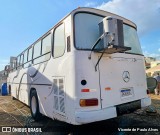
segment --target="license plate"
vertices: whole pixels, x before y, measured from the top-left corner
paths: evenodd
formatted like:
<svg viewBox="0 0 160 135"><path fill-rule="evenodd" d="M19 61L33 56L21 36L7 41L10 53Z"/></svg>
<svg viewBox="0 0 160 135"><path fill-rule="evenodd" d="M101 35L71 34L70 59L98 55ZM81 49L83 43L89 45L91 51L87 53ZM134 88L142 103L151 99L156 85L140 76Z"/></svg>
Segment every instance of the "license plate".
<svg viewBox="0 0 160 135"><path fill-rule="evenodd" d="M124 89L122 90L121 91L121 96L122 98L127 97L134 96L132 94L132 90L130 89Z"/></svg>

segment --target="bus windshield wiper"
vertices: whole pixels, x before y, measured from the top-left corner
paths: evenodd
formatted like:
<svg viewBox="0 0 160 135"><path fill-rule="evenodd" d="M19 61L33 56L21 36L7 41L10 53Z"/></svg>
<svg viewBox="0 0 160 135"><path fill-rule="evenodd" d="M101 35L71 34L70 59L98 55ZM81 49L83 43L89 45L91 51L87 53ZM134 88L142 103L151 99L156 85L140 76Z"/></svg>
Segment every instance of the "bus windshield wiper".
<svg viewBox="0 0 160 135"><path fill-rule="evenodd" d="M105 35L106 37L106 33L105 33L101 35L94 44L91 49L91 50L90 54L88 58L91 59L91 56L93 51L97 45L103 38Z"/></svg>
<svg viewBox="0 0 160 135"><path fill-rule="evenodd" d="M100 36L92 47L91 50L90 54L88 58L91 59L91 56L93 51L99 42L106 36L110 36L111 34L107 32L105 33L104 33ZM111 42L108 42L108 46L105 48L103 49L102 53L97 62L95 66L95 71L97 71L97 66L99 63L107 47L108 47L111 45Z"/></svg>
<svg viewBox="0 0 160 135"><path fill-rule="evenodd" d="M95 66L95 71L97 71L97 66L99 63L105 51L105 48L102 53L97 62Z"/></svg>

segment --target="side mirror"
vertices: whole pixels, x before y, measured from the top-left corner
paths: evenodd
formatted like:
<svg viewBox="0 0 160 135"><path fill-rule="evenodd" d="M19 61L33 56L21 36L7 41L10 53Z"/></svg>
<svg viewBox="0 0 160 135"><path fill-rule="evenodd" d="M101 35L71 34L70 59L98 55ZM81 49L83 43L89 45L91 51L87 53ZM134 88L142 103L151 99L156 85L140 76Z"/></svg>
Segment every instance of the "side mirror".
<svg viewBox="0 0 160 135"><path fill-rule="evenodd" d="M154 89L156 88L157 84L157 80L156 79L152 77L148 77L147 80L147 86L148 90L152 93L154 93Z"/></svg>
<svg viewBox="0 0 160 135"><path fill-rule="evenodd" d="M104 35L102 41L101 39L100 45L104 48L106 48L106 51L104 52L110 53L121 52L129 50L131 50L131 47L126 47L124 46L124 42L123 25L123 20L118 19L116 18L110 17L106 17L102 20L103 21L99 23L99 32L100 36L103 35Z"/></svg>

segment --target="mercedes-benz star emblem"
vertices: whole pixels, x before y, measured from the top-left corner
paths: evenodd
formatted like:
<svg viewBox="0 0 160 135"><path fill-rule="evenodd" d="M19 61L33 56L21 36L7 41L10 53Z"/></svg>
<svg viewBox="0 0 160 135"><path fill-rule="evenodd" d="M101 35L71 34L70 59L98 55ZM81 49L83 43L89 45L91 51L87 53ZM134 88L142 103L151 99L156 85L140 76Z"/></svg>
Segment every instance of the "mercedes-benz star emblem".
<svg viewBox="0 0 160 135"><path fill-rule="evenodd" d="M130 75L128 71L124 71L122 77L125 82L129 82L130 78Z"/></svg>

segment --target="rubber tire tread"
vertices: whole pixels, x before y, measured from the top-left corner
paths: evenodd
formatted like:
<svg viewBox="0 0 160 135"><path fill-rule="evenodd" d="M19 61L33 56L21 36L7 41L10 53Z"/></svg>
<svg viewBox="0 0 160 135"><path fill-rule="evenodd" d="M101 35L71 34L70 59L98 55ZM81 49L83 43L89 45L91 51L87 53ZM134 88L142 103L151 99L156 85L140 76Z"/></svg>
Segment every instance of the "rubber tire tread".
<svg viewBox="0 0 160 135"><path fill-rule="evenodd" d="M38 98L36 90L32 90L30 96L30 109L32 117L35 121L39 121L40 120L42 116L39 110L39 105ZM32 104L32 100L31 102L33 95L35 97L36 101L36 113L34 114L32 110L32 106L31 108Z"/></svg>

